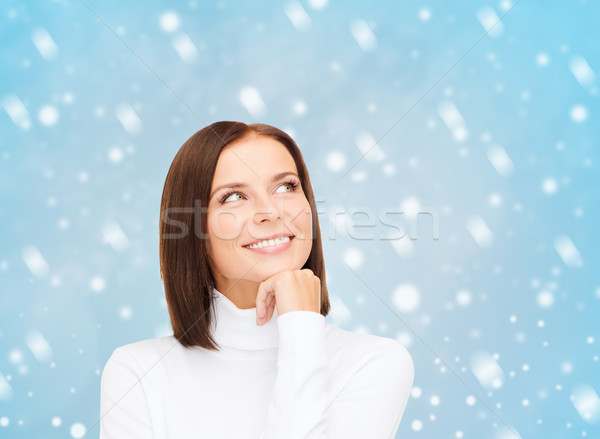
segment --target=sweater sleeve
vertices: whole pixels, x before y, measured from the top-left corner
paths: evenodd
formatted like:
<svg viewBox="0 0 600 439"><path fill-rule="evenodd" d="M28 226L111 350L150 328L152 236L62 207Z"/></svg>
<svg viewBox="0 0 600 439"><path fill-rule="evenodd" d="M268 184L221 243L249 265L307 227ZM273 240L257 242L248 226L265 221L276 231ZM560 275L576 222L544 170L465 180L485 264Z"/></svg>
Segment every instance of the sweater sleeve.
<svg viewBox="0 0 600 439"><path fill-rule="evenodd" d="M279 339L278 372L268 409L266 430L262 436L263 439L287 438L320 439L340 439L357 438L390 439L395 436L408 400L414 376L414 369L410 355L400 343L388 338L382 339L361 361L343 388L331 401L328 392L328 358L325 342L325 318L321 314L310 311L293 311L278 317ZM356 365L347 364L350 369Z"/></svg>
<svg viewBox="0 0 600 439"><path fill-rule="evenodd" d="M292 311L277 317L279 335L278 370L267 412L267 424L263 439L297 438L314 439L327 437L327 426L326 411L328 398L327 389L327 379L328 363L325 345L325 316L312 311Z"/></svg>
<svg viewBox="0 0 600 439"><path fill-rule="evenodd" d="M141 376L130 354L122 348L117 348L113 353L104 368L101 379L101 398L100 439L140 438L152 438L153 434L147 401L141 381Z"/></svg>
<svg viewBox="0 0 600 439"><path fill-rule="evenodd" d="M383 338L366 357L361 365L352 376L346 385L337 395L328 410L328 414L330 421L328 425L328 438L356 438L393 439L396 434L409 398L414 376L414 367L410 354L401 344L391 338Z"/></svg>

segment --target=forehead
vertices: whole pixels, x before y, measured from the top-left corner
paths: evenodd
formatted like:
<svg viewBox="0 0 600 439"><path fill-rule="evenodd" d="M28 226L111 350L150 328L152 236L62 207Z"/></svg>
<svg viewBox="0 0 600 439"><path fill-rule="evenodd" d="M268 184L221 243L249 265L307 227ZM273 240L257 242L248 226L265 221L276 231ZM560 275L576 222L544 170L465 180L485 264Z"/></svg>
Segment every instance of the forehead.
<svg viewBox="0 0 600 439"><path fill-rule="evenodd" d="M226 146L222 151L218 159L212 184L213 187L233 181L251 181L259 179L268 179L272 175L285 171L298 172L297 168L293 158L285 146L271 137L260 135L253 135L252 137L241 139Z"/></svg>

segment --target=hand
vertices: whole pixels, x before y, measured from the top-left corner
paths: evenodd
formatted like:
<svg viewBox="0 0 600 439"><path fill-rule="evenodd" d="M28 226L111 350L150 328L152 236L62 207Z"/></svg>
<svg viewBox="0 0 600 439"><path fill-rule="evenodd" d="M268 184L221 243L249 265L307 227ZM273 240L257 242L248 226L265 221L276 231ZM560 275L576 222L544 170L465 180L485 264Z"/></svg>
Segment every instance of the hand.
<svg viewBox="0 0 600 439"><path fill-rule="evenodd" d="M278 317L290 311L305 310L320 313L321 303L321 283L319 278L309 269L297 269L283 271L276 274L263 281L259 286L256 301L257 323L258 327L271 320L276 304L277 304Z"/></svg>

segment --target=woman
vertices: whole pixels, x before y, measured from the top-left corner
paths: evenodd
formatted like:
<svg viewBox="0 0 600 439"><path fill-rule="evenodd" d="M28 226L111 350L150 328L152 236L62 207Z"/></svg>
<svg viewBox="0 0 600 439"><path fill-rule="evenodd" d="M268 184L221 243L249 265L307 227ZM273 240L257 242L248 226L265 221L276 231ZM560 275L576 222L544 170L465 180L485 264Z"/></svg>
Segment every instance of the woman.
<svg viewBox="0 0 600 439"><path fill-rule="evenodd" d="M180 149L168 172L162 196L160 234L160 265L174 334L116 348L103 370L101 386L101 439L132 438L394 438L412 386L414 372L411 357L404 347L391 338L355 333L333 327L324 320L330 308L316 207L309 176L300 151L292 138L273 126L224 121L212 124L194 134Z"/></svg>

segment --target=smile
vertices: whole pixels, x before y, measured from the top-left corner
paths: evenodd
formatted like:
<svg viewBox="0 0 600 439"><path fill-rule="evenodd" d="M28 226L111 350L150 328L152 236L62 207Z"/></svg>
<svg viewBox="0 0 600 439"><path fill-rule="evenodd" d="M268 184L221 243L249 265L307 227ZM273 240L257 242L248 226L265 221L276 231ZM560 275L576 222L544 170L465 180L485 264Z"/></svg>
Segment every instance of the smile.
<svg viewBox="0 0 600 439"><path fill-rule="evenodd" d="M265 240L248 245L244 246L243 247L254 253L265 255L273 255L283 253L292 247L293 243L294 236L286 236L282 237L277 237L279 238Z"/></svg>
<svg viewBox="0 0 600 439"><path fill-rule="evenodd" d="M276 247L280 246L282 244L290 242L293 237L284 237L273 239L266 240L250 245L244 246L245 248L254 249L258 249Z"/></svg>

